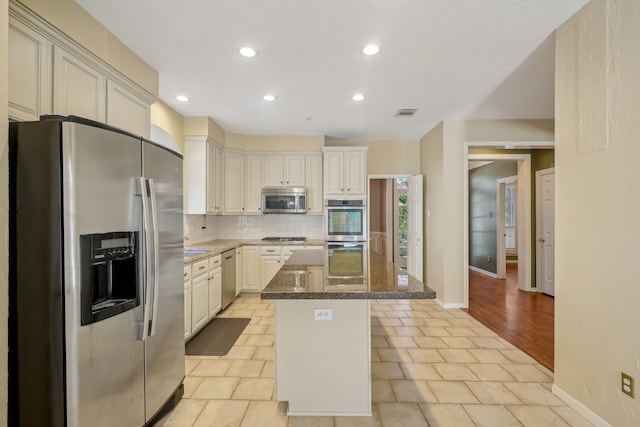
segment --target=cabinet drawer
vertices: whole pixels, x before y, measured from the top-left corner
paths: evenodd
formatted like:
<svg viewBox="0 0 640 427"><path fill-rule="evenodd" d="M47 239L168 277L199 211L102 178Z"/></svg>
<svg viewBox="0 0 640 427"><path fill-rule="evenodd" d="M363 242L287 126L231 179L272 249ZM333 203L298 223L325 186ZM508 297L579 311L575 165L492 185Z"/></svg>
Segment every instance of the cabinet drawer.
<svg viewBox="0 0 640 427"><path fill-rule="evenodd" d="M186 282L191 280L192 272L192 264L189 264L184 266L184 281Z"/></svg>
<svg viewBox="0 0 640 427"><path fill-rule="evenodd" d="M209 269L212 270L216 268L220 268L221 266L221 255L219 255L209 258Z"/></svg>
<svg viewBox="0 0 640 427"><path fill-rule="evenodd" d="M209 259L205 259L200 261L196 262L193 263L192 272L192 276L198 276L207 272L209 267Z"/></svg>
<svg viewBox="0 0 640 427"><path fill-rule="evenodd" d="M281 255L281 247L279 246L273 246L269 245L271 246L261 246L260 249L260 254L263 255Z"/></svg>

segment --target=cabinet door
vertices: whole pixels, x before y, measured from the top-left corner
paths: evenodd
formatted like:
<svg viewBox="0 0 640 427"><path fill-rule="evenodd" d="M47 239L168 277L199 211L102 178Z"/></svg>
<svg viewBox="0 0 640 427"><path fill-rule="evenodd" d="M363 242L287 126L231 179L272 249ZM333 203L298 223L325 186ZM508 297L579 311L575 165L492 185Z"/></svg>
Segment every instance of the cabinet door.
<svg viewBox="0 0 640 427"><path fill-rule="evenodd" d="M236 261L236 296L241 293L244 286L243 273L244 267L243 250L242 246L235 249Z"/></svg>
<svg viewBox="0 0 640 427"><path fill-rule="evenodd" d="M51 62L50 58L51 44L47 39L17 21L11 19L8 34L8 93L9 97L8 110L10 119L28 121L34 121L39 119L40 115L51 113L51 84L48 76L51 76Z"/></svg>
<svg viewBox="0 0 640 427"><path fill-rule="evenodd" d="M305 173L305 155L286 155L284 158L284 184L282 185L293 187L304 187L306 178Z"/></svg>
<svg viewBox="0 0 640 427"><path fill-rule="evenodd" d="M280 269L282 265L281 255L273 256L262 255L261 258L262 284L261 282L260 290L264 289L264 288Z"/></svg>
<svg viewBox="0 0 640 427"><path fill-rule="evenodd" d="M284 156L280 155L265 155L263 159L263 185L266 187L280 187L284 185Z"/></svg>
<svg viewBox="0 0 640 427"><path fill-rule="evenodd" d="M322 214L324 209L323 204L323 168L322 155L318 154L319 155L310 155L306 156L306 176L307 198L307 208L309 214Z"/></svg>
<svg viewBox="0 0 640 427"><path fill-rule="evenodd" d="M191 288L192 285L191 280L191 264L184 266L184 335L186 340L191 336L192 328L191 305L192 305Z"/></svg>
<svg viewBox="0 0 640 427"><path fill-rule="evenodd" d="M59 47L54 47L54 79L53 96L54 114L65 115L75 115L105 123L106 109L106 78L93 68Z"/></svg>
<svg viewBox="0 0 640 427"><path fill-rule="evenodd" d="M222 268L217 268L209 272L209 287L208 291L209 293L208 308L209 312L208 315L208 319L213 319L221 309L222 293Z"/></svg>
<svg viewBox="0 0 640 427"><path fill-rule="evenodd" d="M258 246L243 246L243 275L244 283L243 290L248 291L257 291L261 289L261 276L259 248Z"/></svg>
<svg viewBox="0 0 640 427"><path fill-rule="evenodd" d="M145 103L138 97L126 89L111 81L107 82L107 124L126 130L134 134L148 138L150 133L150 106Z"/></svg>
<svg viewBox="0 0 640 427"><path fill-rule="evenodd" d="M209 208L207 195L209 176L207 165L209 153L209 145L203 140L201 141L185 141L185 145L184 164L183 168L184 174L184 206L185 214L206 214Z"/></svg>
<svg viewBox="0 0 640 427"><path fill-rule="evenodd" d="M192 333L196 333L203 325L207 323L209 314L208 305L209 301L208 294L208 288L209 278L208 274L201 274L192 280Z"/></svg>
<svg viewBox="0 0 640 427"><path fill-rule="evenodd" d="M244 168L244 155L232 152L227 152L224 154L225 160L225 187L224 196L225 202L224 213L244 213L245 209L244 202L245 201L244 192L245 185L244 184L245 177Z"/></svg>
<svg viewBox="0 0 640 427"><path fill-rule="evenodd" d="M345 169L344 190L346 194L355 195L366 195L366 153L362 152L356 152L346 151L344 154Z"/></svg>
<svg viewBox="0 0 640 427"><path fill-rule="evenodd" d="M324 157L324 190L326 195L341 195L345 192L343 188L344 158L342 152L325 152Z"/></svg>
<svg viewBox="0 0 640 427"><path fill-rule="evenodd" d="M216 207L216 213L221 214L223 205L224 163L224 154L223 150L219 147L215 145L214 174L214 203Z"/></svg>
<svg viewBox="0 0 640 427"><path fill-rule="evenodd" d="M213 144L207 143L207 160L206 165L207 169L206 194L207 213L212 214L220 213L221 208L221 204L219 204L219 191L217 187L220 185L221 179L222 162L220 154L221 150Z"/></svg>
<svg viewBox="0 0 640 427"><path fill-rule="evenodd" d="M246 158L246 175L247 179L246 184L246 194L245 213L261 213L262 203L262 188L263 160L261 155L248 155Z"/></svg>

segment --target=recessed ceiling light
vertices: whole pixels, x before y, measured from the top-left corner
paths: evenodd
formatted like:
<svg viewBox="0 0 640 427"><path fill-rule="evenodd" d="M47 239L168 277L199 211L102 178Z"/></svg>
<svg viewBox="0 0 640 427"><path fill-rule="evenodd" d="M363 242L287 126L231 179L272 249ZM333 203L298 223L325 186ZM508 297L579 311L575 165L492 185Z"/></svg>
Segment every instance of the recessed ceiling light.
<svg viewBox="0 0 640 427"><path fill-rule="evenodd" d="M275 95L267 94L263 96L263 98L265 101L269 101L269 102L277 100L276 99Z"/></svg>
<svg viewBox="0 0 640 427"><path fill-rule="evenodd" d="M243 47L239 49L239 53L243 56L249 58L251 58L255 56L256 55L256 51L252 48L248 47Z"/></svg>
<svg viewBox="0 0 640 427"><path fill-rule="evenodd" d="M357 93L352 96L352 100L355 101L361 101L365 98L363 94Z"/></svg>
<svg viewBox="0 0 640 427"><path fill-rule="evenodd" d="M380 49L379 46L375 45L368 45L363 48L363 53L366 55L374 55L378 53L379 53Z"/></svg>
<svg viewBox="0 0 640 427"><path fill-rule="evenodd" d="M189 98L187 96L183 95L178 95L177 97L176 95L176 100L182 102L188 102L189 100Z"/></svg>

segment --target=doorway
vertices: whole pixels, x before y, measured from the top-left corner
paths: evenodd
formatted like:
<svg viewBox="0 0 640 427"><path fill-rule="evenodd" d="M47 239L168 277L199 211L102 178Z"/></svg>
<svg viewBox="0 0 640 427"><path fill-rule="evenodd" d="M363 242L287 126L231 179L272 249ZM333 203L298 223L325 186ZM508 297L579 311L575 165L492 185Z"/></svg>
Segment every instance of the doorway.
<svg viewBox="0 0 640 427"><path fill-rule="evenodd" d="M423 175L409 176L371 176L369 182L369 238L371 250L383 256L389 261L401 268L406 269L409 273L423 282L423 252L422 183Z"/></svg>

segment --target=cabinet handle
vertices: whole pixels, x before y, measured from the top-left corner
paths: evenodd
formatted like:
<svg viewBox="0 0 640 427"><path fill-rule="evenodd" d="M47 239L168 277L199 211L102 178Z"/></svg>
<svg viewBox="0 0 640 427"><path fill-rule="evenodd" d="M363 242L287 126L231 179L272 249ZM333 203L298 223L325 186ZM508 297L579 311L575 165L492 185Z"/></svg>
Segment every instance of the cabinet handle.
<svg viewBox="0 0 640 427"><path fill-rule="evenodd" d="M275 252L275 250L266 250L266 252Z"/></svg>
<svg viewBox="0 0 640 427"><path fill-rule="evenodd" d="M184 277L187 277L187 273L184 273Z"/></svg>
<svg viewBox="0 0 640 427"><path fill-rule="evenodd" d="M291 182L288 181L285 183L289 184Z"/></svg>
<svg viewBox="0 0 640 427"><path fill-rule="evenodd" d="M203 266L198 269L201 270L205 269L205 267Z"/></svg>
<svg viewBox="0 0 640 427"><path fill-rule="evenodd" d="M341 191L344 192L344 190L345 189L341 188Z"/></svg>
<svg viewBox="0 0 640 427"><path fill-rule="evenodd" d="M280 181L281 184L283 184L283 181Z"/></svg>

